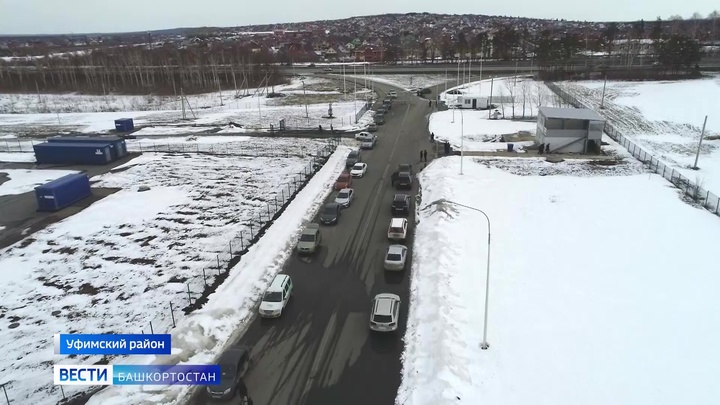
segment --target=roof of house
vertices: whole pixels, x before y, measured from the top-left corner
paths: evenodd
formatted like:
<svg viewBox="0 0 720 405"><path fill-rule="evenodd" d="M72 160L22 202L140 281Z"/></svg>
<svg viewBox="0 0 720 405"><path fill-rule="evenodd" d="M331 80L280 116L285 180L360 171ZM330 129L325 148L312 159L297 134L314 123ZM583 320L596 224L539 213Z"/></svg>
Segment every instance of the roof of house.
<svg viewBox="0 0 720 405"><path fill-rule="evenodd" d="M605 119L596 112L590 109L563 108L549 107L540 107L539 112L547 118L572 119L599 121L605 121Z"/></svg>

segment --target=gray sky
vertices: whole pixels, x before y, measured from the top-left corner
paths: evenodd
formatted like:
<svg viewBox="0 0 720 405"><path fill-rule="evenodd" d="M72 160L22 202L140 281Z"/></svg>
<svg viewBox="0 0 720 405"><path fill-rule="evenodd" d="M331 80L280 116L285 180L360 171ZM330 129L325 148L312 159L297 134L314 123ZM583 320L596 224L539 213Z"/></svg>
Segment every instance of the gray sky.
<svg viewBox="0 0 720 405"><path fill-rule="evenodd" d="M365 0L354 2L339 0L273 0L269 1L233 0L0 0L0 34L42 34L137 31L170 28L208 26L228 26L307 21L386 13L424 12L499 15L596 21L618 20L623 21L642 19L653 20L658 16L666 18L677 13L686 18L696 11L705 16L720 5L716 0L659 1L655 0L618 0L586 1L569 0L533 1L496 1L462 0L445 1L433 0Z"/></svg>

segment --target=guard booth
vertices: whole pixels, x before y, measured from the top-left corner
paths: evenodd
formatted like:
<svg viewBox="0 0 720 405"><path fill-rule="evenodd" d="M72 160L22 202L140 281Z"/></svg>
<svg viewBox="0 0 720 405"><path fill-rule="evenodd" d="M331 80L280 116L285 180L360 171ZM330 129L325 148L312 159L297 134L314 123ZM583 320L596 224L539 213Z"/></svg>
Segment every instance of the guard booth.
<svg viewBox="0 0 720 405"><path fill-rule="evenodd" d="M285 125L285 121L284 119L280 119L279 124L279 130L280 132L284 132L286 128Z"/></svg>

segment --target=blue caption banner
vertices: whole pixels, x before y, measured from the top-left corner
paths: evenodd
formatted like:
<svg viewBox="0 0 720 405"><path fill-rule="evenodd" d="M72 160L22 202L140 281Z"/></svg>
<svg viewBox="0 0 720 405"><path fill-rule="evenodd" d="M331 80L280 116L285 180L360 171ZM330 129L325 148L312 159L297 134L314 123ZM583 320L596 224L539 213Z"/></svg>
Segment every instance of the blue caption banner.
<svg viewBox="0 0 720 405"><path fill-rule="evenodd" d="M55 334L54 339L55 354L64 355L166 355L171 354L171 334Z"/></svg>
<svg viewBox="0 0 720 405"><path fill-rule="evenodd" d="M220 385L221 370L220 365L113 365L112 370L112 385Z"/></svg>

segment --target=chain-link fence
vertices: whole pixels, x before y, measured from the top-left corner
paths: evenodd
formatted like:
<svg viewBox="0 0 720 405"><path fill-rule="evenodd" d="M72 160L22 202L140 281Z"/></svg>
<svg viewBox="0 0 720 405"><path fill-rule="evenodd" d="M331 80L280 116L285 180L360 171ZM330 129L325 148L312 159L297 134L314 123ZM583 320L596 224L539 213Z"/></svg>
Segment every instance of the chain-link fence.
<svg viewBox="0 0 720 405"><path fill-rule="evenodd" d="M613 126L611 122L606 122L605 129L605 133L619 144L627 149L630 154L645 164L651 170L658 174L660 174L681 190L686 197L717 215L720 215L720 197L712 192L701 187L700 185L686 177L677 170L646 151L636 143L632 141ZM547 87L566 103L576 108L590 108L573 96L562 89L554 83L550 82L546 82Z"/></svg>
<svg viewBox="0 0 720 405"><path fill-rule="evenodd" d="M272 200L266 202L264 209L258 211L257 217L246 220L246 227L228 241L226 245L218 247L217 251L213 252L214 258L201 267L197 274L187 279L170 281L176 288L175 297L166 303L163 310L138 331L124 331L124 333L158 334L169 333L177 324L180 318L202 307L207 301L208 297L227 277L231 268L241 261L244 254L259 240L275 219L279 217L287 206L324 164L339 144L339 139L329 139L326 144L318 146L316 150L303 150L308 148L298 146L298 156L306 156L311 158L307 165L285 183L279 185L278 190ZM58 395L58 400L63 403L74 396L90 392L74 387L66 390L61 386L51 388L42 395L53 394ZM12 382L0 384L0 403L4 397L8 405L19 402L12 398ZM175 144L156 145L149 151L166 152L179 152L183 150L171 149L181 147ZM103 362L115 364L131 363L133 358L125 357L105 358ZM225 150L216 146L211 153L220 154L226 153L232 154L232 150ZM271 156L295 155L287 150ZM170 149L162 150L163 146Z"/></svg>

